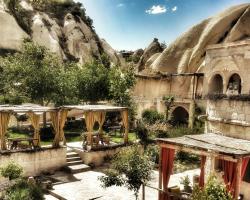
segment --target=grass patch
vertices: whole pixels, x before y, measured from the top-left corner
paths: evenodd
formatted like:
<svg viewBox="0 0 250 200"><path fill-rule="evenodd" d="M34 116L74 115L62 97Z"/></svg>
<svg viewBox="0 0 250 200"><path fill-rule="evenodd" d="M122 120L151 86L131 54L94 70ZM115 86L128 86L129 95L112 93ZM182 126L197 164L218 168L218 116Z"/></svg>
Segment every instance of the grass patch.
<svg viewBox="0 0 250 200"><path fill-rule="evenodd" d="M70 130L65 131L65 135L67 143L68 142L76 142L83 141L81 135L80 135L82 131L82 130L75 129L77 130L68 131ZM8 138L28 138L32 136L27 135L29 134L15 132L13 131L8 131ZM111 142L118 143L122 143L124 140L123 136L119 134L115 135L110 135L111 139L110 137ZM130 133L129 132L128 137L129 142L134 142L137 138L135 133ZM53 143L53 139L48 139L50 140L41 140L41 145L49 145ZM28 142L24 142L25 144Z"/></svg>
<svg viewBox="0 0 250 200"><path fill-rule="evenodd" d="M110 136L111 142L118 143L122 143L124 140L123 136L119 135L114 135L116 136ZM129 132L128 137L129 142L134 142L137 138L135 133L130 133Z"/></svg>
<svg viewBox="0 0 250 200"><path fill-rule="evenodd" d="M10 131L9 130L7 134L8 138L28 138L29 136L27 134L21 133Z"/></svg>

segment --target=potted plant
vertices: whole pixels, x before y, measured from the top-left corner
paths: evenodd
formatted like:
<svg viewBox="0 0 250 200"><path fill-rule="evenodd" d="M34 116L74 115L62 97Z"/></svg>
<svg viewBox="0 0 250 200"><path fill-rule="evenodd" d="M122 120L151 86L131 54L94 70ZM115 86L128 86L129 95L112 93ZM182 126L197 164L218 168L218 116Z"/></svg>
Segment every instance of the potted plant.
<svg viewBox="0 0 250 200"><path fill-rule="evenodd" d="M184 192L191 193L192 191L192 187L191 189L190 183L191 183L189 178L187 174L186 176L181 178L180 185L181 183L184 187Z"/></svg>

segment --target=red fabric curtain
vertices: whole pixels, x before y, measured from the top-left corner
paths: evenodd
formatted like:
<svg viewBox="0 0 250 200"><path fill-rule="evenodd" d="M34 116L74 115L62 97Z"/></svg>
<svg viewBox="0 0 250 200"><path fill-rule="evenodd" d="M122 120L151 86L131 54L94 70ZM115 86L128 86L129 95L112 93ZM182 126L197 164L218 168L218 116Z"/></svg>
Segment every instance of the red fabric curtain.
<svg viewBox="0 0 250 200"><path fill-rule="evenodd" d="M236 185L236 169L237 163L224 160L222 160L221 163L224 174L223 178L226 185L227 190L229 193L230 191L234 198L235 194L234 193Z"/></svg>
<svg viewBox="0 0 250 200"><path fill-rule="evenodd" d="M199 185L199 187L202 187L203 189L204 185L205 180L204 182L205 177L204 179L205 174L205 170L206 156L201 156L201 164L200 168L201 172L200 170Z"/></svg>
<svg viewBox="0 0 250 200"><path fill-rule="evenodd" d="M249 162L250 158L244 158L242 161L241 177L241 179L242 181L245 175L246 170Z"/></svg>
<svg viewBox="0 0 250 200"><path fill-rule="evenodd" d="M223 160L221 160L222 167L224 174L224 181L226 185L227 190L235 197L236 181L237 177L236 175L236 171L237 163ZM249 158L244 158L242 161L241 176L241 180L242 180L245 174L246 170L249 160Z"/></svg>
<svg viewBox="0 0 250 200"><path fill-rule="evenodd" d="M175 151L174 149L162 148L161 149L161 160L162 171L159 173L162 173L162 177L163 187L164 191L167 191L168 187L169 180L170 178L171 173L172 175L173 169L174 159ZM160 198L160 200L167 200L169 199L167 194L165 193L161 193Z"/></svg>

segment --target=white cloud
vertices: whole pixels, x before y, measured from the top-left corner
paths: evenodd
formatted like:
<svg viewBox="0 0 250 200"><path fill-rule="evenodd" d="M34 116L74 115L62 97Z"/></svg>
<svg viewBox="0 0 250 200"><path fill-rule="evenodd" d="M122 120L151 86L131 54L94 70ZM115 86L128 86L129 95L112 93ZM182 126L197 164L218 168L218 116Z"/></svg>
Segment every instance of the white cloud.
<svg viewBox="0 0 250 200"><path fill-rule="evenodd" d="M167 12L167 8L164 6L158 5L154 5L149 9L145 11L145 12L149 14L159 14Z"/></svg>
<svg viewBox="0 0 250 200"><path fill-rule="evenodd" d="M122 3L119 4L117 4L117 7L124 7L126 5Z"/></svg>
<svg viewBox="0 0 250 200"><path fill-rule="evenodd" d="M171 12L176 12L178 8L179 7L175 6L171 9L173 11Z"/></svg>

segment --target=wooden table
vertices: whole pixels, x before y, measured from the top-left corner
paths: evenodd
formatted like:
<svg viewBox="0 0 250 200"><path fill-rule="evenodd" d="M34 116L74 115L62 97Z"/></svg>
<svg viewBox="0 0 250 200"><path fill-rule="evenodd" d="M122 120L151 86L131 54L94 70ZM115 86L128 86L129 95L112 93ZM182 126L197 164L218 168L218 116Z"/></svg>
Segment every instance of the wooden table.
<svg viewBox="0 0 250 200"><path fill-rule="evenodd" d="M116 137L116 133L119 132L121 135L121 128L123 128L119 125L115 126L112 126L108 127L108 129L111 133L111 136L113 132Z"/></svg>
<svg viewBox="0 0 250 200"><path fill-rule="evenodd" d="M38 141L38 139L28 138L9 138L8 140L8 144L10 145L8 145L11 150L16 149L18 149L19 144L22 142L28 142L30 148L36 149L34 148L38 147L34 144L34 141Z"/></svg>
<svg viewBox="0 0 250 200"><path fill-rule="evenodd" d="M92 141L92 145L97 146L101 144L99 143L100 141L102 145L107 144L111 143L110 142L110 138L106 136L102 135L99 135L101 134L97 131L96 131L92 133L91 138ZM86 145L87 143L87 139L88 133L83 133L83 137L85 142Z"/></svg>

